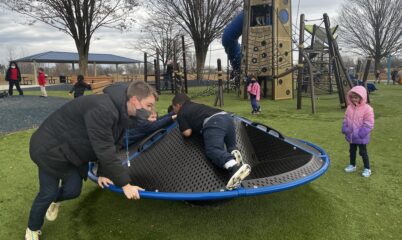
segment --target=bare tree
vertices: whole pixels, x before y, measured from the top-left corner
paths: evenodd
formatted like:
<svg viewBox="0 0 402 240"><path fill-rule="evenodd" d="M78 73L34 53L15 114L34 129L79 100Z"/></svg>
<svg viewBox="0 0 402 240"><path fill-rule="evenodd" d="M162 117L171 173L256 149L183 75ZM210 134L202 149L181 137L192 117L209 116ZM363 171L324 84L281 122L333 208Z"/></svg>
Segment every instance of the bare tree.
<svg viewBox="0 0 402 240"><path fill-rule="evenodd" d="M196 55L196 60L197 78L201 80L201 72L204 66L209 45L220 36L224 28L237 13L242 5L243 0L150 0L150 6L158 13L158 17L171 19L181 26L188 34L192 38Z"/></svg>
<svg viewBox="0 0 402 240"><path fill-rule="evenodd" d="M11 46L7 46L6 48L7 50L8 60L11 61L17 58L16 50L15 47Z"/></svg>
<svg viewBox="0 0 402 240"><path fill-rule="evenodd" d="M150 53L151 55L155 55L157 50L159 51L160 57L163 64L164 71L167 63L169 59L173 59L174 51L175 49L177 57L181 54L182 50L180 42L181 40L181 36L185 34L184 30L179 26L171 19L159 18L151 17L155 14L151 13L147 21L142 25L143 36L135 42L131 44L132 47L138 50Z"/></svg>
<svg viewBox="0 0 402 240"><path fill-rule="evenodd" d="M342 5L338 21L341 27L341 32L340 36L344 44L350 48L354 48L357 52L373 58L375 62L375 69L379 70L381 60L389 54L395 54L402 46L402 16L401 12L402 6L402 1L398 0L351 0L346 2Z"/></svg>
<svg viewBox="0 0 402 240"><path fill-rule="evenodd" d="M95 31L101 27L115 27L122 30L127 28L130 22L129 14L133 12L135 8L138 4L138 0L0 0L0 5L19 13L34 19L30 22L40 21L66 33L72 37L76 45L79 56L79 62L80 70L85 74L87 73L88 57L91 39Z"/></svg>

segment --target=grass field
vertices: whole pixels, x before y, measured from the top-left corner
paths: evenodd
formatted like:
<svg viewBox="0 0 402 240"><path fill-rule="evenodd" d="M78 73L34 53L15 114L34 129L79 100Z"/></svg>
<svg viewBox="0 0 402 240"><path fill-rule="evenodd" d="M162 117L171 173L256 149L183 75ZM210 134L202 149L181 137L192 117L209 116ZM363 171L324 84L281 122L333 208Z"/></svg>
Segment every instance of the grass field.
<svg viewBox="0 0 402 240"><path fill-rule="evenodd" d="M295 111L295 100L275 101L265 100L261 102L263 114L256 116L251 116L249 101L241 100L235 95L225 95L225 105L224 109L253 120L272 126L288 136L307 140L318 145L327 151L331 159L331 165L327 173L312 183L290 190L263 196L235 199L217 206L202 207L190 205L183 202L149 200L131 201L127 200L122 195L102 190L89 181L84 184L82 195L77 199L63 203L59 217L55 222L45 222L43 229L44 239L50 240L127 239L293 239L402 239L402 187L402 160L400 156L402 149L402 86L389 86L379 85L380 90L370 95L375 112L375 128L372 135L372 140L368 147L373 174L369 179L361 177L362 161L358 159L358 172L346 175L342 170L348 163L348 146L340 130L344 112L339 108L336 96L321 96L318 101L317 114L311 115L309 98L304 99L303 110ZM38 188L36 167L29 157L28 150L29 139L34 130L29 130L0 136L0 239L22 239L26 227L30 207ZM157 106L164 114L172 96L162 95ZM196 101L209 104L213 104L213 97L196 99ZM65 92L50 92L49 95L66 97Z"/></svg>

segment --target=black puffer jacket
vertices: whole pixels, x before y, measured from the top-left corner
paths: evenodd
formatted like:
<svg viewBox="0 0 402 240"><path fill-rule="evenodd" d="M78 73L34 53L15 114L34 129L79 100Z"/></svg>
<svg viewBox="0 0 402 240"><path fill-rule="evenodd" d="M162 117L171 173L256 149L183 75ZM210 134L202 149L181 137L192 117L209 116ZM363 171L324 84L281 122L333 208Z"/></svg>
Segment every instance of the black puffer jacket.
<svg viewBox="0 0 402 240"><path fill-rule="evenodd" d="M99 95L93 95L77 98L67 103L48 117L33 135L30 142L30 155L33 161L40 167L51 174L61 178L67 177L74 168L78 168L83 178L87 178L88 162L97 160L102 168L102 175L109 178L118 186L123 186L131 182L127 167L123 166L117 155L116 147L120 142L123 136L124 129L134 127L135 121L129 118L127 111L127 98L126 96L127 86L123 85L114 85L104 90L105 94Z"/></svg>

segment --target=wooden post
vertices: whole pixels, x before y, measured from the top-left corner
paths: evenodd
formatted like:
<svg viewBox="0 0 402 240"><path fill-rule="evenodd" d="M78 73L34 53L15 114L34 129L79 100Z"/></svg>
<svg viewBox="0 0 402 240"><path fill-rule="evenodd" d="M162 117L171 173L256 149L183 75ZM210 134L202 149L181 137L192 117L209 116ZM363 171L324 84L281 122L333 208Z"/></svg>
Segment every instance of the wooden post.
<svg viewBox="0 0 402 240"><path fill-rule="evenodd" d="M160 87L160 67L159 63L160 61L159 56L160 52L159 54L159 49L156 49L156 60L154 61L155 65L154 64L155 70L155 87L158 94L162 93L161 92Z"/></svg>
<svg viewBox="0 0 402 240"><path fill-rule="evenodd" d="M34 78L33 78L35 85L38 85L37 72L38 65L37 65L36 61L33 61Z"/></svg>
<svg viewBox="0 0 402 240"><path fill-rule="evenodd" d="M186 51L185 44L184 35L182 35L182 49L183 61L183 65L184 81L185 92L186 94L188 93L187 76L186 59Z"/></svg>
<svg viewBox="0 0 402 240"><path fill-rule="evenodd" d="M230 70L229 63L230 65L229 59L227 56L227 75L226 73L227 77L227 93L229 93L230 83Z"/></svg>
<svg viewBox="0 0 402 240"><path fill-rule="evenodd" d="M222 107L224 105L223 98L223 87L222 72L221 59L219 59L217 60L218 72L218 89L217 89L215 101L214 106L217 106L219 101L219 107Z"/></svg>
<svg viewBox="0 0 402 240"><path fill-rule="evenodd" d="M299 65L303 65L303 60L304 42L304 28L305 22L304 24L305 18L304 14L301 14L300 17L300 24L299 43L299 54L298 63ZM302 109L302 94L303 74L303 69L301 66L298 71L297 84L297 108L298 110Z"/></svg>
<svg viewBox="0 0 402 240"><path fill-rule="evenodd" d="M119 73L118 64L116 64L116 80L114 81L118 82L119 78Z"/></svg>
<svg viewBox="0 0 402 240"><path fill-rule="evenodd" d="M96 67L97 69L96 62L93 63L94 71L94 76L97 76L97 70Z"/></svg>
<svg viewBox="0 0 402 240"><path fill-rule="evenodd" d="M148 53L144 52L144 81L147 82L147 54Z"/></svg>
<svg viewBox="0 0 402 240"><path fill-rule="evenodd" d="M177 73L177 65L176 44L176 40L174 40L173 43L173 76L171 78L172 93L177 94L179 92L177 88L178 88L176 81Z"/></svg>
<svg viewBox="0 0 402 240"><path fill-rule="evenodd" d="M311 97L311 101L312 113L315 114L316 112L315 99L314 82L314 81L313 66L309 58L303 50L302 54L303 53L304 58L308 65L309 71L309 81Z"/></svg>

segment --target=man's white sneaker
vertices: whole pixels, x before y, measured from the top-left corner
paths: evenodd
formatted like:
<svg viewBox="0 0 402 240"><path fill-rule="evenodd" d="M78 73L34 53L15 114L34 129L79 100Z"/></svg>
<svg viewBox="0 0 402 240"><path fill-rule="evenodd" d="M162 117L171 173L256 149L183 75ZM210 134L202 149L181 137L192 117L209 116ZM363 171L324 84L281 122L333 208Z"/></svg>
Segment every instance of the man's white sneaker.
<svg viewBox="0 0 402 240"><path fill-rule="evenodd" d="M366 168L365 168L362 173L362 176L365 177L370 177L371 175L371 170Z"/></svg>
<svg viewBox="0 0 402 240"><path fill-rule="evenodd" d="M26 229L25 240L37 240L41 239L38 237L41 235L41 231L40 230L36 231L32 231L28 228Z"/></svg>
<svg viewBox="0 0 402 240"><path fill-rule="evenodd" d="M231 152L231 153L235 158L237 165L239 166L243 164L243 161L242 156L239 150L236 149Z"/></svg>
<svg viewBox="0 0 402 240"><path fill-rule="evenodd" d="M56 220L56 219L58 215L60 204L61 203L58 203L52 202L48 209L46 213L46 218L48 221L52 221Z"/></svg>
<svg viewBox="0 0 402 240"><path fill-rule="evenodd" d="M226 189L231 190L238 188L243 180L251 173L251 168L248 164L244 164L240 166L236 166L236 165L229 169L230 172L232 176L231 177L228 182L226 186Z"/></svg>
<svg viewBox="0 0 402 240"><path fill-rule="evenodd" d="M350 165L349 165L343 170L347 173L354 172L356 171L356 166Z"/></svg>

